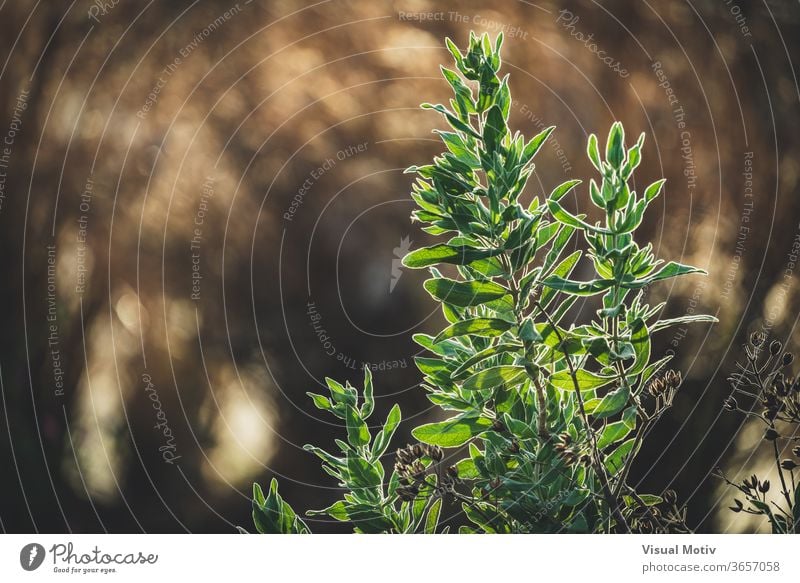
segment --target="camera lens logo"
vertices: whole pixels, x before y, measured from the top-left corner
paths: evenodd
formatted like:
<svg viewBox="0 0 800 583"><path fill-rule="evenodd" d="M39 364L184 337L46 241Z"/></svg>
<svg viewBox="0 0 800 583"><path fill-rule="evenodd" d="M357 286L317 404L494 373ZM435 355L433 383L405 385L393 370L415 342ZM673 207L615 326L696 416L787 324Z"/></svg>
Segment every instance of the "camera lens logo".
<svg viewBox="0 0 800 583"><path fill-rule="evenodd" d="M20 553L20 563L23 569L27 571L33 571L40 567L45 558L45 550L42 545L35 543L30 543L23 547Z"/></svg>

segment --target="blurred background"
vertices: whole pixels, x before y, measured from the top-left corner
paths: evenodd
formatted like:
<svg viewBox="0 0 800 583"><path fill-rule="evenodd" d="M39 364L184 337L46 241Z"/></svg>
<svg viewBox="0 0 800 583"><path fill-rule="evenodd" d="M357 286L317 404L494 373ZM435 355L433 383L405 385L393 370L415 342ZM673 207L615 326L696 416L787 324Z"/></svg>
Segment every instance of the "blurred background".
<svg viewBox="0 0 800 583"><path fill-rule="evenodd" d="M719 463L732 477L769 472L770 456L760 448L761 429L720 408L742 343L754 329L797 345L800 146L797 69L800 9L794 1L568 2L505 0L493 2L277 0L134 2L0 1L0 223L2 284L0 288L0 529L9 532L235 532L236 524L250 529L250 484L278 476L283 496L298 509L327 507L337 496L336 485L301 446L310 441L327 447L342 430L312 407L305 391L321 391L325 375L359 384L365 362L375 371L378 420L398 401L407 422L395 442L404 445L410 427L435 415L417 384L412 333L439 330L443 319L420 285L426 274L398 269L399 257L430 240L410 220L408 165L424 163L441 150L430 130L442 124L437 114L418 110L419 103L449 98L438 65L451 63L442 38L465 44L470 30L505 33L504 58L514 100L511 126L529 136L552 124L559 126L539 158L526 196L547 192L568 178L592 177L584 152L586 137L621 119L631 136L648 133L639 182L668 177L665 193L651 210L640 233L653 239L657 255L704 267L709 277L691 277L651 289L651 302L667 300L670 317L702 311L718 315L720 324L660 335L657 352L673 351L686 380L669 415L659 423L639 458L633 479L649 491L676 489L698 531L738 532L764 528L726 510L733 494L708 474ZM342 525L310 520L315 532L342 531Z"/></svg>

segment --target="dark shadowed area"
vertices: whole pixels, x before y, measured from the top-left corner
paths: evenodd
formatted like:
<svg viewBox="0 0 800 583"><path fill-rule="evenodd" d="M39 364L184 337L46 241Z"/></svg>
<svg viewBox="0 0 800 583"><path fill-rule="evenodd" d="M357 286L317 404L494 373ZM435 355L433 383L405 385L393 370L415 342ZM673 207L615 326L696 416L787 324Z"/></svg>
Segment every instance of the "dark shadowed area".
<svg viewBox="0 0 800 583"><path fill-rule="evenodd" d="M336 485L302 444L330 445L342 430L313 407L305 392L321 392L325 376L360 384L364 363L375 372L378 420L398 401L408 423L430 422L435 414L419 385L412 334L441 329L442 316L421 286L426 273L401 269L399 257L431 240L411 220L409 164L424 164L442 148L431 130L442 125L438 114L417 108L422 101L440 102L450 95L438 65L451 63L444 36L464 45L470 31L505 32L504 61L514 99L510 127L530 136L553 124L558 128L540 155L526 197L547 193L566 179L593 176L584 148L589 132L605 135L614 119L622 121L631 136L648 133L638 179L645 185L663 176L668 184L640 231L653 240L656 255L703 267L709 274L651 287L650 302L667 301L666 315L714 313L721 322L657 336L657 352L673 351L685 378L674 407L656 427L633 471L648 492L675 488L697 530L733 532L764 527L727 511L732 493L709 474L719 464L731 475L770 471L759 428L721 410L730 390L725 380L750 332L761 329L791 345L798 345L800 226L800 92L797 79L800 9L796 3L695 0L683 2L556 2L320 1L39 2L14 0L0 3L0 253L2 322L0 329L0 529L9 532L234 532L237 525L250 529L250 484L280 477L282 494L296 508L324 508L337 498ZM568 207L590 213L584 186ZM342 531L341 524L310 520L315 532ZM411 425L405 424L395 443L405 445Z"/></svg>

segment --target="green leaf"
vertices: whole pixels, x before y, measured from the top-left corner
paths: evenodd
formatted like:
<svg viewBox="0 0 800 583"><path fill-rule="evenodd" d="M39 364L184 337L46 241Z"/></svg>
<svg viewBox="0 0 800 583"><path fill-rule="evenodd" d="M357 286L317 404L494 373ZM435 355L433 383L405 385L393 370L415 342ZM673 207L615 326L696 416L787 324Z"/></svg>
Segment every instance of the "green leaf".
<svg viewBox="0 0 800 583"><path fill-rule="evenodd" d="M644 194L644 198L648 204L654 199L656 198L661 191L666 179L661 179L650 185L645 189Z"/></svg>
<svg viewBox="0 0 800 583"><path fill-rule="evenodd" d="M615 122L612 126L608 138L606 150L606 158L613 168L618 168L621 166L624 156L624 131L621 123Z"/></svg>
<svg viewBox="0 0 800 583"><path fill-rule="evenodd" d="M482 370L468 378L463 385L463 389L472 391L476 390L491 389L500 385L504 385L507 387L512 387L522 383L525 379L527 374L523 366L507 365L501 365Z"/></svg>
<svg viewBox="0 0 800 583"><path fill-rule="evenodd" d="M357 402L357 391L350 387L345 387L333 379L326 376L325 381L331 393L334 403L355 406Z"/></svg>
<svg viewBox="0 0 800 583"><path fill-rule="evenodd" d="M374 389L372 375L369 367L364 366L364 394L363 392L364 402L361 408L361 415L362 419L368 419L374 410L375 401L374 400Z"/></svg>
<svg viewBox="0 0 800 583"><path fill-rule="evenodd" d="M265 497L258 483L253 485L252 515L253 521L257 531L266 534L294 534L310 532L306 524L296 514L289 504L284 501L278 492L278 482L273 478L270 483L269 494Z"/></svg>
<svg viewBox="0 0 800 583"><path fill-rule="evenodd" d="M493 105L488 111L483 132L483 139L488 153L492 153L496 151L501 141L507 132L506 123L502 111L498 105Z"/></svg>
<svg viewBox="0 0 800 583"><path fill-rule="evenodd" d="M613 233L607 229L590 224L572 214L565 209L556 200L548 200L547 203L553 217L563 224L579 229L608 235Z"/></svg>
<svg viewBox="0 0 800 583"><path fill-rule="evenodd" d="M604 419L612 416L620 412L626 405L630 397L630 392L627 386L621 386L605 395L593 409L591 413L596 418ZM588 410L588 401L586 406Z"/></svg>
<svg viewBox="0 0 800 583"><path fill-rule="evenodd" d="M307 392L306 394L311 398L314 404L318 409L323 410L329 411L334 407L327 397L315 393Z"/></svg>
<svg viewBox="0 0 800 583"><path fill-rule="evenodd" d="M683 275L694 273L707 274L705 270L698 268L684 265L674 262L669 262L662 268L655 273L645 278L632 281L634 282L623 283L622 287L633 289L637 289L646 286L653 282Z"/></svg>
<svg viewBox="0 0 800 583"><path fill-rule="evenodd" d="M498 336L511 328L513 324L504 320L492 318L476 318L457 322L449 326L444 330L433 340L435 344L447 339L467 335L485 337L493 337Z"/></svg>
<svg viewBox="0 0 800 583"><path fill-rule="evenodd" d="M439 244L414 250L405 256L402 261L404 266L414 269L423 268L440 263L460 265L465 265L477 260L484 259L498 254L501 251L495 250L481 250L463 246L453 246L445 244Z"/></svg>
<svg viewBox="0 0 800 583"><path fill-rule="evenodd" d="M625 438L632 430L624 421L619 421L608 424L602 432L598 440L597 445L598 449L603 449Z"/></svg>
<svg viewBox="0 0 800 583"><path fill-rule="evenodd" d="M562 226L554 240L543 264L543 272L548 271L559 259L565 248L575 231L575 228L564 225Z"/></svg>
<svg viewBox="0 0 800 583"><path fill-rule="evenodd" d="M478 305L494 300L498 300L508 294L508 290L494 282L474 281L462 282L444 278L428 279L424 284L425 289L437 300L460 307L466 307Z"/></svg>
<svg viewBox="0 0 800 583"><path fill-rule="evenodd" d="M599 153L597 136L595 134L591 134L588 140L587 153L590 160L595 169L602 173L602 165Z"/></svg>
<svg viewBox="0 0 800 583"><path fill-rule="evenodd" d="M442 503L442 498L440 497L433 502L428 510L425 522L424 533L427 534L435 534L436 528L438 524Z"/></svg>
<svg viewBox="0 0 800 583"><path fill-rule="evenodd" d="M432 109L444 115L452 127L464 133L471 135L476 138L481 138L481 136L470 126L456 117L453 113L446 109L443 105L439 104L434 105L429 103L425 103L420 106L424 109Z"/></svg>
<svg viewBox="0 0 800 583"><path fill-rule="evenodd" d="M470 353L472 352L454 341L448 342L434 343L434 338L428 335L422 334L416 334L411 337L419 345L440 356L455 357L465 353Z"/></svg>
<svg viewBox="0 0 800 583"><path fill-rule="evenodd" d="M310 516L327 515L339 521L348 521L350 518L347 513L345 502L341 500L339 500L332 505L322 510L309 510L306 514Z"/></svg>
<svg viewBox="0 0 800 583"><path fill-rule="evenodd" d="M324 450L310 444L305 444L303 447L304 450L313 453L332 467L338 469L343 469L346 465L346 461L342 458L338 458Z"/></svg>
<svg viewBox="0 0 800 583"><path fill-rule="evenodd" d="M556 266L550 274L550 276L562 278L563 279L569 276L583 253L579 250L569 255ZM542 292L539 302L545 309L557 293L558 289L554 287L547 287Z"/></svg>
<svg viewBox="0 0 800 583"><path fill-rule="evenodd" d="M367 425L360 417L356 409L348 406L346 409L346 414L345 416L347 428L348 440L351 445L355 447L359 447L368 444L371 437Z"/></svg>
<svg viewBox="0 0 800 583"><path fill-rule="evenodd" d="M263 505L265 502L265 498L262 489L258 483L253 483L253 500L260 505Z"/></svg>
<svg viewBox="0 0 800 583"><path fill-rule="evenodd" d="M548 202L557 202L562 198L576 186L583 182L580 180L570 180L563 183L558 186L551 192Z"/></svg>
<svg viewBox="0 0 800 583"><path fill-rule="evenodd" d="M372 459L379 459L386 451L397 428L401 420L401 411L399 405L395 403L391 409L383 426L376 436L372 448Z"/></svg>
<svg viewBox="0 0 800 583"><path fill-rule="evenodd" d="M457 417L445 421L423 425L412 430L412 434L418 441L432 445L438 445L442 447L457 447L463 445L472 438L491 428L493 422L487 418L477 417Z"/></svg>
<svg viewBox="0 0 800 583"><path fill-rule="evenodd" d="M520 164L522 165L526 164L537 154L541 147L551 134L555 127L556 126L549 126L531 139L526 145L522 153Z"/></svg>
<svg viewBox="0 0 800 583"><path fill-rule="evenodd" d="M602 376L587 370L579 369L575 371L575 377L582 392L593 390L605 386L616 379L612 376ZM563 370L553 374L550 378L552 385L560 389L569 391L574 390L574 383L569 370Z"/></svg>
<svg viewBox="0 0 800 583"><path fill-rule="evenodd" d="M517 343L504 343L488 347L475 354L464 362L452 373L451 378L456 379L460 377L473 366L486 359L501 354L509 352L515 352L521 350L523 346Z"/></svg>
<svg viewBox="0 0 800 583"><path fill-rule="evenodd" d="M697 322L704 322L715 323L719 321L716 317L709 315L689 315L671 319L659 320L652 325L650 329L651 332L656 332L674 325Z"/></svg>
<svg viewBox="0 0 800 583"><path fill-rule="evenodd" d="M476 155L465 143L461 136L457 133L435 130L435 133L439 134L449 151L460 161L472 168L480 168L480 160Z"/></svg>
<svg viewBox="0 0 800 583"><path fill-rule="evenodd" d="M347 463L347 467L350 479L357 488L372 488L380 485L382 481L382 470L377 469L381 462L371 463L364 459L352 454L348 454Z"/></svg>
<svg viewBox="0 0 800 583"><path fill-rule="evenodd" d="M603 292L613 286L615 282L611 279L600 279L587 282L581 282L562 278L556 275L552 275L543 280L543 285L569 294L580 296L588 296Z"/></svg>
<svg viewBox="0 0 800 583"><path fill-rule="evenodd" d="M631 325L631 336L630 341L633 346L635 354L635 360L631 368L626 371L627 374L637 374L643 371L650 359L651 349L650 333L644 322L638 317Z"/></svg>
<svg viewBox="0 0 800 583"><path fill-rule="evenodd" d="M459 50L453 41L449 37L445 39L445 43L448 49L453 56L457 67L461 68L464 58L461 54Z"/></svg>
<svg viewBox="0 0 800 583"><path fill-rule="evenodd" d="M465 458L456 463L455 465L458 474L458 478L462 480L472 480L480 478L480 473L473 459L469 458Z"/></svg>

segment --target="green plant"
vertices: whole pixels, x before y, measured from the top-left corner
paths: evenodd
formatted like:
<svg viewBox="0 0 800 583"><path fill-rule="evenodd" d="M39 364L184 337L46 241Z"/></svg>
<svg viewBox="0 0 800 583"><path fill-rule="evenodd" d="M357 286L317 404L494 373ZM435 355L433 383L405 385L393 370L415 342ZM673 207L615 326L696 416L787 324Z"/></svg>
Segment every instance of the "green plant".
<svg viewBox="0 0 800 583"><path fill-rule="evenodd" d="M734 392L725 401L724 408L729 411L737 411L764 424L765 429L763 440L770 443L780 484L778 500L768 499L771 486L769 479L761 480L755 474L738 483L731 482L718 467L715 473L729 485L739 490L747 502L735 499L731 511L763 516L767 518L774 533L797 533L800 529L800 490L795 478L795 472L800 466L800 446L790 447L797 442L800 428L800 377L791 377L787 370L795 359L791 352L783 352L781 341L773 340L764 354L766 346L766 336L760 332L754 332L745 346L745 364L737 363L737 371L728 378ZM783 457L786 453L791 447L792 457Z"/></svg>
<svg viewBox="0 0 800 583"><path fill-rule="evenodd" d="M399 405L393 406L380 430L373 436L367 423L374 410L374 394L371 372L365 367L364 391L360 394L348 383L342 385L331 379L325 379L331 396L309 393L316 407L334 415L346 424L346 440L334 440L341 452L334 454L312 445L306 445L305 449L317 455L323 461L323 470L336 479L345 492L342 499L325 509L307 512L308 516L327 515L337 520L352 522L356 532L365 533L391 532L396 533L432 532L437 525L442 502L443 487L454 481L452 474L441 469L443 454L441 448L420 445L398 452L398 461L387 483L381 461L401 420ZM259 486L254 484L253 518L257 531L268 533L308 533L309 528L277 493L277 482L273 479L269 496L265 498ZM435 482L428 481L426 474L436 468L439 473Z"/></svg>
<svg viewBox="0 0 800 583"><path fill-rule="evenodd" d="M644 289L658 281L702 270L656 259L649 244L641 248L633 238L647 207L662 190L663 180L648 186L640 197L629 188L629 180L640 162L644 135L628 150L620 123L612 125L603 160L596 136L589 138L588 157L602 177L589 183L590 199L603 215L603 223L590 224L585 216L567 211L566 197L581 182L574 179L556 187L548 196L524 204L521 200L536 155L554 128L548 128L528 141L507 128L511 101L507 75L500 78L502 34L491 44L488 35L471 36L466 55L447 39L457 70L441 69L454 94L449 106L425 104L421 107L442 113L450 129L437 131L447 150L429 165L408 168L418 176L411 193L419 208L412 214L426 232L445 241L413 251L403 261L408 268L429 268L432 277L423 286L440 303L448 326L435 336L419 334L413 338L431 354L417 359L429 400L449 416L445 420L416 427L411 434L421 443L401 451L386 494L359 501L385 517L384 531L407 532L428 507L427 530L435 531L434 506L445 494L460 502L467 521L459 532L660 532L685 530L684 515L676 506L674 492L663 497L639 493L627 483L627 476L647 432L671 404L681 376L674 371L661 372L671 357L652 358L651 334L681 322L714 320L706 315L659 320L664 303L652 307L644 302ZM596 317L583 324L567 323L578 299L603 294ZM579 266L593 269L595 276L587 281L571 278ZM334 518L354 517L339 506L327 510ZM459 461L443 469L444 451ZM410 503L413 521L398 519L406 510ZM361 486L341 477L341 484L352 490ZM379 459L364 452L365 462L380 465ZM342 451L360 451L351 439ZM583 236L587 249L578 249L577 233Z"/></svg>

